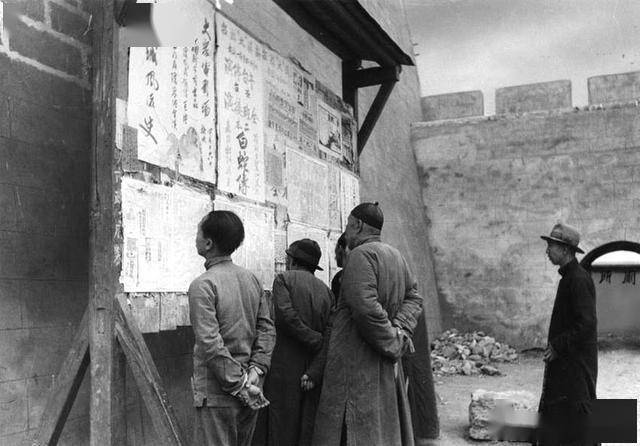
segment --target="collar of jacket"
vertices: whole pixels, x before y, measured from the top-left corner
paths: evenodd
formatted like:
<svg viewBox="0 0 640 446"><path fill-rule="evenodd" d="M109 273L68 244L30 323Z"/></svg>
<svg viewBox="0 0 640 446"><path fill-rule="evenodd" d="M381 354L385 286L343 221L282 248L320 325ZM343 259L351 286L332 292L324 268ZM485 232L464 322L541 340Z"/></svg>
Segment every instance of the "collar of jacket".
<svg viewBox="0 0 640 446"><path fill-rule="evenodd" d="M224 256L219 256L210 258L206 260L205 265L205 269L209 269L213 266L219 263L227 261L231 261L231 257L228 255Z"/></svg>
<svg viewBox="0 0 640 446"><path fill-rule="evenodd" d="M380 242L381 240L381 236L379 235L367 235L360 238L356 239L356 243L354 245L353 249L363 244L373 242Z"/></svg>
<svg viewBox="0 0 640 446"><path fill-rule="evenodd" d="M569 262L563 266L559 268L558 273L562 276L564 276L567 272L575 267L578 263L576 257Z"/></svg>

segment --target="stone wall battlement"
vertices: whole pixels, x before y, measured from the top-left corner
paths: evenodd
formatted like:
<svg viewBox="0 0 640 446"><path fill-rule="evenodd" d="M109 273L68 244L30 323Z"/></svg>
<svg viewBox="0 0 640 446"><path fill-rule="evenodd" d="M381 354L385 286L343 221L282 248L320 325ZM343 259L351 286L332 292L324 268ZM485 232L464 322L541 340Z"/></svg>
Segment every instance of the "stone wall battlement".
<svg viewBox="0 0 640 446"><path fill-rule="evenodd" d="M569 80L554 81L498 88L495 93L496 115L513 114L518 115L532 113L566 111L572 109L572 86ZM591 77L587 80L589 105L581 107L575 107L574 110L587 110L609 108L613 106L630 106L640 104L640 71L626 73L612 74ZM432 121L467 118L482 116L485 114L483 93L478 90L449 93L422 97L421 101L424 121Z"/></svg>

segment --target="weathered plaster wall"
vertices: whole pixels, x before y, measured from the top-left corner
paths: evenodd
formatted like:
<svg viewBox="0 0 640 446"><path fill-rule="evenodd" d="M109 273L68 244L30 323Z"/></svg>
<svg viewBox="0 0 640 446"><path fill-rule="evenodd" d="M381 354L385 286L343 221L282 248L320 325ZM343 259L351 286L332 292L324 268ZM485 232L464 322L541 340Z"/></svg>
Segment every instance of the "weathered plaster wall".
<svg viewBox="0 0 640 446"><path fill-rule="evenodd" d="M464 329L482 329L520 346L543 345L559 276L544 254L546 244L538 236L547 233L559 219L578 227L582 234L585 252L612 240L638 241L640 236L640 109L632 102L623 105L489 117L469 118L414 124L412 128L413 145L419 166L423 200L429 221L429 238L433 249L444 323Z"/></svg>

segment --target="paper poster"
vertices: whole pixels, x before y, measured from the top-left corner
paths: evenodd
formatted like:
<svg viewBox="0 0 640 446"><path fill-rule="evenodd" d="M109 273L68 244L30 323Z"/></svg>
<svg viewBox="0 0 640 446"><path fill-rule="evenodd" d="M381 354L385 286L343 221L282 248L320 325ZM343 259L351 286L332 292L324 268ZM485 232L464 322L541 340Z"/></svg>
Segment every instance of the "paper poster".
<svg viewBox="0 0 640 446"><path fill-rule="evenodd" d="M275 259L274 244L275 246L274 233L274 213L272 208L254 205L250 205L246 207L245 220L245 241L244 245L246 261L246 268L252 271L262 282L264 289L271 289L274 279Z"/></svg>
<svg viewBox="0 0 640 446"><path fill-rule="evenodd" d="M216 76L218 100L218 132L220 139L219 144L218 189L239 195L258 201L264 201L265 197L264 128L264 63L267 55L265 47L224 17L218 15L216 23L218 46L216 58Z"/></svg>
<svg viewBox="0 0 640 446"><path fill-rule="evenodd" d="M125 292L144 292L159 291L186 292L191 281L204 271L204 260L196 253L195 242L198 222L211 210L211 201L208 195L178 186L170 187L143 182L125 177L122 181L122 210L124 243L121 279Z"/></svg>
<svg viewBox="0 0 640 446"><path fill-rule="evenodd" d="M327 184L328 186L328 166L323 162L296 150L288 150L286 160L288 200L288 212L291 220L323 227L328 226L328 212L329 206Z"/></svg>
<svg viewBox="0 0 640 446"><path fill-rule="evenodd" d="M204 272L204 259L198 255L195 246L195 240L199 223L212 209L212 204L210 196L200 192L196 192L181 186L177 185L172 188L172 227L171 238L173 243L171 252L170 275L171 279L175 284L173 291L187 291L191 281L200 274Z"/></svg>
<svg viewBox="0 0 640 446"><path fill-rule="evenodd" d="M128 124L138 130L137 149L139 159L149 163L175 170L182 174L215 184L216 162L214 73L213 8L208 4L209 13L200 15L198 26L201 30L192 47L130 47L129 63Z"/></svg>
<svg viewBox="0 0 640 446"><path fill-rule="evenodd" d="M235 263L252 271L262 282L264 289L271 289L273 283L275 266L275 220L273 208L237 201L232 201L223 196L217 196L213 206L217 210L228 210L237 214L242 220L245 231L245 238L243 244L232 255L232 259Z"/></svg>
<svg viewBox="0 0 640 446"><path fill-rule="evenodd" d="M302 224L294 223L290 223L287 228L287 242L289 245L295 241L305 238L312 239L318 243L322 252L319 265L325 271L318 271L314 274L329 286L330 286L329 273L329 259L333 252L327 252L327 240L328 238L327 231L323 229Z"/></svg>
<svg viewBox="0 0 640 446"><path fill-rule="evenodd" d="M341 159L342 155L342 132L341 115L339 111L332 107L322 100L318 99L317 104L317 127L318 145L321 154L325 155L328 159Z"/></svg>
<svg viewBox="0 0 640 446"><path fill-rule="evenodd" d="M297 106L296 115L298 123L298 145L300 149L309 154L314 155L318 155L316 126L317 106L315 88L315 80L311 74L299 67L295 67L293 72L296 95Z"/></svg>
<svg viewBox="0 0 640 446"><path fill-rule="evenodd" d="M266 124L264 130L265 156L265 172L266 200L280 204L286 204L286 197L285 154L287 148L297 147L298 122L296 118L296 109L297 99L293 76L294 66L291 61L268 49L265 64L265 108Z"/></svg>
<svg viewBox="0 0 640 446"><path fill-rule="evenodd" d="M328 193L328 219L330 229L340 230L342 229L341 218L341 197L340 182L341 176L340 169L335 165L328 165L328 178L327 176L328 183L327 187Z"/></svg>
<svg viewBox="0 0 640 446"><path fill-rule="evenodd" d="M342 137L342 161L346 166L355 171L357 163L357 129L355 120L352 113L350 113L343 111L341 115Z"/></svg>
<svg viewBox="0 0 640 446"><path fill-rule="evenodd" d="M340 202L342 218L342 230L344 230L347 224L348 217L352 209L360 203L359 182L359 178L351 173L341 169L340 172L341 176L340 181Z"/></svg>

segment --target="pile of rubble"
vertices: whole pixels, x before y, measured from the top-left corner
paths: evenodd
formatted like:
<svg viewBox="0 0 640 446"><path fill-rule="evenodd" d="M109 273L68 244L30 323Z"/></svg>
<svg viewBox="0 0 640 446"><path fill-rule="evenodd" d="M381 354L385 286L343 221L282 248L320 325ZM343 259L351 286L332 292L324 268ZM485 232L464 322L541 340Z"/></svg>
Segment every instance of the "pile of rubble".
<svg viewBox="0 0 640 446"><path fill-rule="evenodd" d="M497 362L515 362L518 358L518 354L515 349L506 344L498 342L493 338L481 332L465 333L460 333L455 328L444 332L430 344L432 348L431 354L432 368L435 375L476 375L480 374L491 375L501 375L501 371L489 364Z"/></svg>

